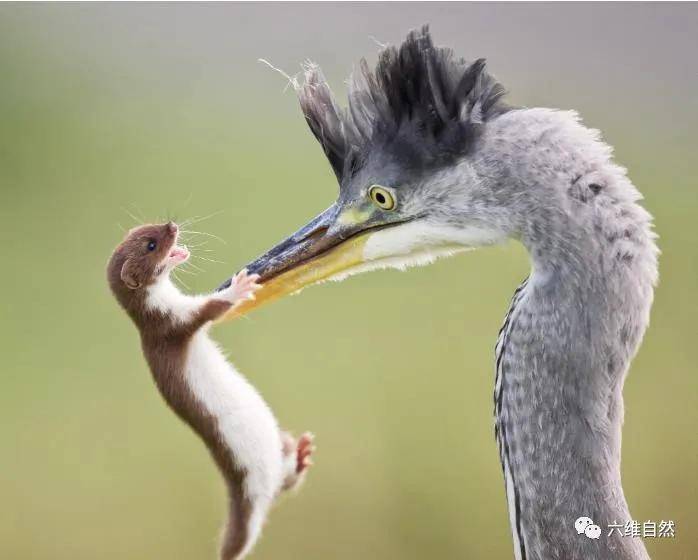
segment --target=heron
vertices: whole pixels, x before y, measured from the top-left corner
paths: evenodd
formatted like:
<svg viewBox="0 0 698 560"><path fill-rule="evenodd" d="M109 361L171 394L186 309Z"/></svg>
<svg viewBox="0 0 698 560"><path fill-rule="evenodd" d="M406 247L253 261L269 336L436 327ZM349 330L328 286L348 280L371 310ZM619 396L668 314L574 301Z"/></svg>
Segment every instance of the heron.
<svg viewBox="0 0 698 560"><path fill-rule="evenodd" d="M438 258L513 239L523 244L531 259L531 273L516 290L495 345L494 434L502 467L516 560L637 560L649 558L641 539L606 534L606 526L631 520L620 479L624 379L647 327L657 278L658 253L651 215L639 204L642 197L597 131L584 126L576 112L512 106L504 101L505 89L486 68L484 59L469 61L455 55L451 49L435 46L427 26L409 33L402 44L383 48L374 67L362 59L348 82L348 104L340 107L317 64L306 64L301 78L293 81L308 126L321 145L339 183L339 198L324 212L245 267L264 284L254 300L233 311L238 315L309 285L371 270L429 264ZM573 525L581 515L598 525L594 535L579 534Z"/></svg>

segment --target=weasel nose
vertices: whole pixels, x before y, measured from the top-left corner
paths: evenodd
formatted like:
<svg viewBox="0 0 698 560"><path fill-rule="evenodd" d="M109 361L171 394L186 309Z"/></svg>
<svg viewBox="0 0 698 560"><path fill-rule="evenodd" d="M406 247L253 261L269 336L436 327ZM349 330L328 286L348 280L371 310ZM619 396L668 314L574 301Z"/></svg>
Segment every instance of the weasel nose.
<svg viewBox="0 0 698 560"><path fill-rule="evenodd" d="M167 225L168 232L174 235L175 234L178 232L178 225L173 222L169 222Z"/></svg>

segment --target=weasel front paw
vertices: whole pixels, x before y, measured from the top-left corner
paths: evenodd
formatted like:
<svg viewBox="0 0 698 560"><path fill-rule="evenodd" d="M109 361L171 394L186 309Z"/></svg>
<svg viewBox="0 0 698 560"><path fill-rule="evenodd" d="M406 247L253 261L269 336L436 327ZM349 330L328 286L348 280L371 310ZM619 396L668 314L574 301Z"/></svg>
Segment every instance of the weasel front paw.
<svg viewBox="0 0 698 560"><path fill-rule="evenodd" d="M230 286L221 292L222 298L231 303L234 304L242 300L254 300L256 291L263 287L256 282L259 276L255 274L249 275L245 268L233 277Z"/></svg>

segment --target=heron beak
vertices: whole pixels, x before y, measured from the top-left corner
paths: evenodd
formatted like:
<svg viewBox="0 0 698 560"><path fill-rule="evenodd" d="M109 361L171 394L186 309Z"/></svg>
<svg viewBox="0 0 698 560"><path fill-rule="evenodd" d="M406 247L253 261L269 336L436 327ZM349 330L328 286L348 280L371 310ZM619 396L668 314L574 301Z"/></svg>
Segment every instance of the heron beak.
<svg viewBox="0 0 698 560"><path fill-rule="evenodd" d="M344 209L336 203L292 235L252 262L245 267L250 274L259 274L262 288L256 292L254 300L248 300L232 307L223 320L239 317L262 305L299 291L305 287L331 278L364 262L363 248L370 234L378 229L392 225L378 222L371 218L371 213L352 208ZM231 284L229 280L218 289L222 289Z"/></svg>

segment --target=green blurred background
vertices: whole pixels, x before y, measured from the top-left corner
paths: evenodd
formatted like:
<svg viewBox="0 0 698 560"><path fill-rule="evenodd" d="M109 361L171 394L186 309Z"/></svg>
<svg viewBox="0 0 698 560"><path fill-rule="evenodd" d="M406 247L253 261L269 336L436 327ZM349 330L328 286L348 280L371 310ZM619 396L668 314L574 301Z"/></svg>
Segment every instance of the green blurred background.
<svg viewBox="0 0 698 560"><path fill-rule="evenodd" d="M0 227L2 232L0 438L0 559L213 559L223 514L223 486L200 442L163 406L140 354L136 331L109 295L104 278L105 260L134 219L184 218L224 211L197 225L227 242L209 238L200 255L226 263L196 262L205 272L183 278L192 290L205 291L332 202L336 189L334 177L282 77L256 61L261 56L293 74L306 57L319 61L337 90L360 55L375 60L377 41L398 43L409 29L430 21L437 41L470 58L485 56L517 105L577 108L590 126L600 127L645 197L661 238L661 276L650 328L627 381L623 460L625 490L636 520L675 520L677 538L646 541L653 557L671 560L698 558L696 474L698 470L695 334L697 260L696 131L698 127L697 4L540 4L46 5L0 5ZM528 270L523 249L512 245L473 253L405 273L385 271L315 288L217 329L214 334L269 401L286 428L316 431L319 449L315 467L302 493L277 507L253 558L336 559L512 558L510 531L492 425L493 345L512 292Z"/></svg>

